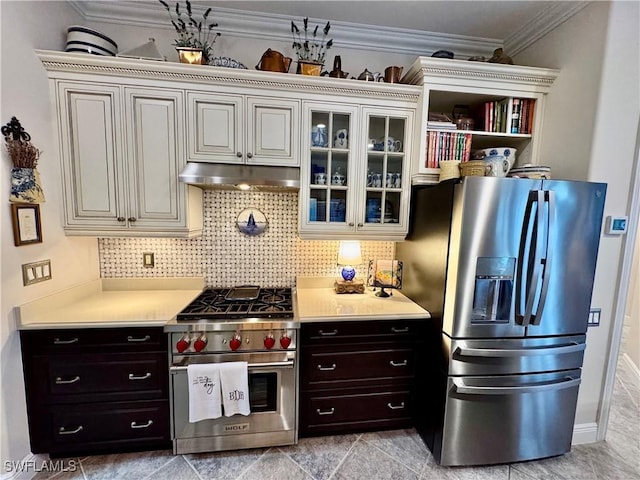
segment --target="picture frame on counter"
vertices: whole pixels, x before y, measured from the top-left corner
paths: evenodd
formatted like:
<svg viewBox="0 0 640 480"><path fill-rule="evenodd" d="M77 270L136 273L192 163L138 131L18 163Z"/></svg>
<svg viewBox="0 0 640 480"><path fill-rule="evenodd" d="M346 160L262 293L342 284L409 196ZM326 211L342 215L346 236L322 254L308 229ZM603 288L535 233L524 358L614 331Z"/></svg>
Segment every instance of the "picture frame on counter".
<svg viewBox="0 0 640 480"><path fill-rule="evenodd" d="M39 204L11 203L11 209L12 223L15 246L20 246L38 243L42 243L42 239L41 218Z"/></svg>

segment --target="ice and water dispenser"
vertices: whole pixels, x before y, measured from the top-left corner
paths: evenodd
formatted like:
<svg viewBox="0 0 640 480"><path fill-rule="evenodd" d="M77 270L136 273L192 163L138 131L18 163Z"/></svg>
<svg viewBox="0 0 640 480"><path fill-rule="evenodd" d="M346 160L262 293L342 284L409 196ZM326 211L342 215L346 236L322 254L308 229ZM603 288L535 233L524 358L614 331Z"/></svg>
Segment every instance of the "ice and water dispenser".
<svg viewBox="0 0 640 480"><path fill-rule="evenodd" d="M513 291L516 259L507 257L481 257L477 259L473 306L471 323L509 323Z"/></svg>

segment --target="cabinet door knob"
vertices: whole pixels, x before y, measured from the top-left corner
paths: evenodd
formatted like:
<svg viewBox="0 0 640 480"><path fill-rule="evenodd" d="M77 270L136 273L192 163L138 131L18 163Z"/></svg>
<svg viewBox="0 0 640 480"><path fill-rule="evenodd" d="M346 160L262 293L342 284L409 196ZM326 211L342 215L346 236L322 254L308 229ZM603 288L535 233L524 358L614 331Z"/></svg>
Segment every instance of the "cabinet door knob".
<svg viewBox="0 0 640 480"><path fill-rule="evenodd" d="M247 158L249 158L249 159L253 157L252 153L247 153Z"/></svg>
<svg viewBox="0 0 640 480"><path fill-rule="evenodd" d="M65 380L61 377L56 377L55 382L57 385L68 384L72 384L78 382L80 379L79 375L74 377L68 380Z"/></svg>
<svg viewBox="0 0 640 480"><path fill-rule="evenodd" d="M325 367L321 365L317 365L317 369L321 371L332 371L336 369L336 365L335 363L328 367Z"/></svg>
<svg viewBox="0 0 640 480"><path fill-rule="evenodd" d="M130 427L130 428L135 429L142 429L150 427L153 423L153 420L148 420L147 423L143 424L139 424L136 422L135 421L131 422Z"/></svg>
<svg viewBox="0 0 640 480"><path fill-rule="evenodd" d="M61 435L67 435L76 434L82 431L83 430L83 426L81 425L76 428L72 430L66 430L65 427L60 427L58 433Z"/></svg>
<svg viewBox="0 0 640 480"><path fill-rule="evenodd" d="M120 217L122 216L118 217L117 216L117 221L120 222L125 222L126 218L125 220L125 217Z"/></svg>
<svg viewBox="0 0 640 480"><path fill-rule="evenodd" d="M240 158L243 156L242 153L243 152L238 151L236 154L237 157Z"/></svg>
<svg viewBox="0 0 640 480"><path fill-rule="evenodd" d="M358 223L358 227L360 228L364 226L363 223Z"/></svg>
<svg viewBox="0 0 640 480"><path fill-rule="evenodd" d="M332 408L328 410L324 410L318 409L316 410L318 415L330 415L334 414L335 410L336 409L332 407Z"/></svg>
<svg viewBox="0 0 640 480"><path fill-rule="evenodd" d="M348 225L349 227L353 227L354 225L354 223L353 222L349 222Z"/></svg>
<svg viewBox="0 0 640 480"><path fill-rule="evenodd" d="M398 405L393 405L390 403L387 404L388 408L392 409L393 410L404 409L405 407L405 406L404 402L402 402Z"/></svg>
<svg viewBox="0 0 640 480"><path fill-rule="evenodd" d="M151 373L149 372L148 372L143 375L137 375L130 373L128 376L129 380L143 380L147 379L151 377Z"/></svg>
<svg viewBox="0 0 640 480"><path fill-rule="evenodd" d="M128 221L132 223L135 222L136 222L137 219L134 217L130 217L129 216Z"/></svg>
<svg viewBox="0 0 640 480"><path fill-rule="evenodd" d="M402 360L404 361L400 362L397 363L392 360L389 362L392 367L396 367L407 366L408 362L407 360Z"/></svg>

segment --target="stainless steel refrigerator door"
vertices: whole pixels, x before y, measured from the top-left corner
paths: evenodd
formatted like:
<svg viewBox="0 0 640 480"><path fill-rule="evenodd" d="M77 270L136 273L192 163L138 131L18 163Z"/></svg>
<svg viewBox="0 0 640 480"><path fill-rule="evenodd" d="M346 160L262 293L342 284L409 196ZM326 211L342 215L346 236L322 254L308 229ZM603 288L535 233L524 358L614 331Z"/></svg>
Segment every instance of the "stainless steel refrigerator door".
<svg viewBox="0 0 640 480"><path fill-rule="evenodd" d="M532 314L527 327L527 336L536 336L578 334L586 331L592 293L597 256L602 226L603 211L606 193L606 184L581 182L545 180L542 185L545 201L538 233L543 259L534 261L533 269L540 266L538 288L533 297Z"/></svg>
<svg viewBox="0 0 640 480"><path fill-rule="evenodd" d="M495 303L487 299L485 310L493 310L497 315L486 313L486 320L481 319L483 314L479 306L478 295L490 300L492 292L500 292L504 298L509 298L504 278L508 278L513 265L517 268L524 220L530 192L541 189L542 181L514 178L467 177L455 188L453 206L443 321L443 331L451 337L464 338L518 337L525 335L525 329L515 321L515 298L511 299L506 314L494 308ZM518 281L513 270L512 291L514 298Z"/></svg>
<svg viewBox="0 0 640 480"><path fill-rule="evenodd" d="M574 335L576 336L533 338L509 339L474 339L456 340L443 336L444 344L449 354L449 363L448 372L449 376L488 375L498 375L547 372L573 369L582 367L585 348L586 335Z"/></svg>
<svg viewBox="0 0 640 480"><path fill-rule="evenodd" d="M442 436L441 465L454 466L506 463L541 458L563 454L570 450L580 376L580 369L543 374L490 377L449 377L448 382L444 428Z"/></svg>

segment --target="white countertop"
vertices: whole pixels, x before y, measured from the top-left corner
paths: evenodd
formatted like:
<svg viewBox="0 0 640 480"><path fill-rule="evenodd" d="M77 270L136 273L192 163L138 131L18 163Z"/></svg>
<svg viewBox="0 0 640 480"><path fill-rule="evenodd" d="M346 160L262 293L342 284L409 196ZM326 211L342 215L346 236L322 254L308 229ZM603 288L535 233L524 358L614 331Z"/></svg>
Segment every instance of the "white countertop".
<svg viewBox="0 0 640 480"><path fill-rule="evenodd" d="M183 278L113 279L99 279L85 283L16 307L15 312L18 329L74 328L163 326L190 302L201 293L204 286L204 278L199 277Z"/></svg>
<svg viewBox="0 0 640 480"><path fill-rule="evenodd" d="M314 279L307 277L298 277L296 286L297 298L297 311L300 322L358 320L388 320L411 319L430 319L430 313L409 299L397 290L385 290L393 295L386 298L377 297L371 289L365 288L365 294L337 294L332 286L334 279Z"/></svg>

